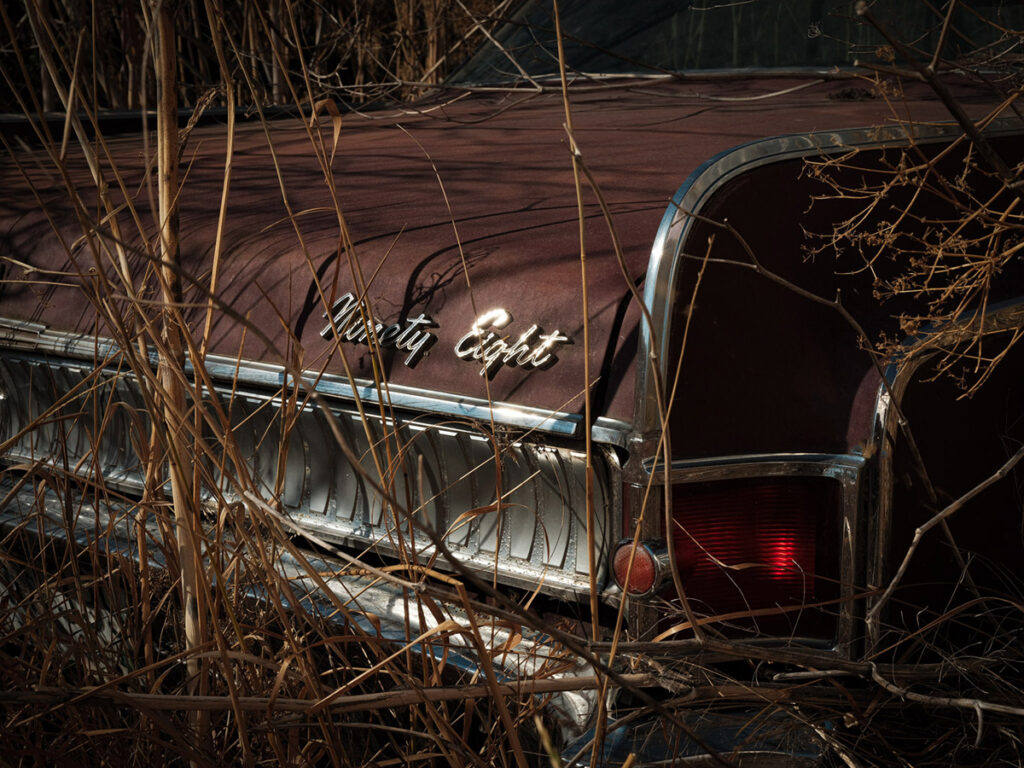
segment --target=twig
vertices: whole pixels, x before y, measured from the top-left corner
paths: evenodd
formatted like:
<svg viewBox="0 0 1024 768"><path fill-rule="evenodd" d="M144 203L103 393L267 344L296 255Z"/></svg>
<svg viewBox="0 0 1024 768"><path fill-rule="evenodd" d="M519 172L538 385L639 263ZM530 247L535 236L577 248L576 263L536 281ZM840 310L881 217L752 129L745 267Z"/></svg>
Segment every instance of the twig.
<svg viewBox="0 0 1024 768"><path fill-rule="evenodd" d="M869 10L866 3L862 2L857 5L857 13L867 21L899 52L905 56L920 78L929 85L949 112L975 145L979 153L1007 186L1018 198L1024 201L1024 187L1013 172L967 114L960 103L953 95L943 80L937 76L937 72L933 66L920 63L909 48L892 34ZM936 49L936 57L940 53ZM952 13L952 6L948 11Z"/></svg>
<svg viewBox="0 0 1024 768"><path fill-rule="evenodd" d="M1024 456L1024 446L1020 447L994 474L968 491L915 530L914 537L905 554L902 563L883 594L868 612L867 620L877 622L880 611L890 598L902 579L925 534L937 525L944 524L946 520L957 512L967 503L986 489L1006 476Z"/></svg>
<svg viewBox="0 0 1024 768"><path fill-rule="evenodd" d="M978 715L979 731L982 724L980 713L985 711L1017 717L1024 717L1024 707L1017 707L973 698L937 696L917 693L896 685L882 677L873 663L871 676L876 683L887 691L904 699L933 706L950 707L974 710Z"/></svg>
<svg viewBox="0 0 1024 768"><path fill-rule="evenodd" d="M314 699L280 698L244 696L238 698L238 706L242 711L259 712L289 712L307 714L323 709L336 713L371 711L424 703L485 698L494 693L489 685L466 686L402 689L336 697L326 703ZM93 706L137 706L147 709L171 711L222 711L234 709L231 696L203 696L142 693L105 689L40 687L30 691L0 691L0 703L51 706L72 703ZM497 694L503 697L536 696L573 691L595 690L606 679L596 676L527 679L510 683L497 683ZM657 685L657 676L648 674L625 674L621 679L630 685L648 686Z"/></svg>

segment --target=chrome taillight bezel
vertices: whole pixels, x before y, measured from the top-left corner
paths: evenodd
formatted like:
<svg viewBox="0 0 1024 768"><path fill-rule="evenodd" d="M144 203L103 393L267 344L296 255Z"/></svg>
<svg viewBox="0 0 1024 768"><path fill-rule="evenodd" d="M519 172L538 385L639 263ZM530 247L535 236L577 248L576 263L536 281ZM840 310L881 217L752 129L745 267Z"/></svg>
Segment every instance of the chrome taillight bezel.
<svg viewBox="0 0 1024 768"><path fill-rule="evenodd" d="M863 584L863 574L857 571L857 548L861 545L856 534L860 526L860 511L868 459L858 454L785 453L721 457L705 460L684 460L672 462L669 466L651 460L633 465L626 494L629 517L625 527L646 540L663 539L665 527L665 483L671 485L669 497L695 484L720 483L777 478L819 478L834 481L836 492L835 541L828 544L838 559L837 575L838 586L832 611L837 615L830 645L844 655L848 654L854 639L854 620L860 610L856 600L856 584ZM651 602L636 597L633 601L637 633L648 631L663 620L659 612L650 609ZM791 638L820 644L821 637ZM640 527L633 522L639 519L645 501Z"/></svg>

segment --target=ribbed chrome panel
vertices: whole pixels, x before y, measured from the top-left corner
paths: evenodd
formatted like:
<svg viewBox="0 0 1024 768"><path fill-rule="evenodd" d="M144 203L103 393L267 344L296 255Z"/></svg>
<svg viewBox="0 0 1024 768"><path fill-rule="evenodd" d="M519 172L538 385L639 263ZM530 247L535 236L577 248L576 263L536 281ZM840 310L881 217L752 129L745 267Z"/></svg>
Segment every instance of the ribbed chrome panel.
<svg viewBox="0 0 1024 768"><path fill-rule="evenodd" d="M141 489L143 484L136 446L148 443L149 422L137 389L124 378L108 371L96 372L92 367L70 362L57 366L30 355L0 355L0 447L20 433L19 437L0 452L0 457L8 462L44 463L84 479L99 477L112 486L133 490Z"/></svg>
<svg viewBox="0 0 1024 768"><path fill-rule="evenodd" d="M251 482L264 498L277 499L294 520L335 542L375 548L381 555L402 557L407 552L423 562L434 554L427 528L443 535L448 548L463 561L504 582L564 594L589 590L589 560L587 548L585 460L571 448L494 438L475 422L383 418L379 413L362 417L350 406L332 405L333 422L356 462L346 460L327 413L316 405L295 406L258 392L237 392L218 396L232 426L229 436L209 435L209 466L236 467L224 474L211 473L226 498L235 498ZM131 380L109 369L98 371L80 362L54 361L29 353L11 352L0 354L0 440L5 442L24 430L3 452L6 462L45 462L87 479L96 476L127 491L141 489L143 482L136 447L148 443L149 422L138 388ZM608 538L617 528L612 521L614 485L603 462L595 461L594 514L599 586L603 584Z"/></svg>
<svg viewBox="0 0 1024 768"><path fill-rule="evenodd" d="M513 442L499 443L473 424L461 422L430 423L414 421L395 422L375 414L363 418L353 410L334 409L335 422L342 438L359 460L356 467L341 452L326 413L312 405L301 409L288 435L283 483L275 488L279 458L281 402L246 393L235 397L229 407L238 449L267 496L279 494L285 510L321 535L343 542L375 544L379 552L395 554L415 550L422 559L432 554L432 543L423 526L444 535L447 547L461 559L514 583L575 591L589 588L589 560L587 551L585 463L582 456L568 449ZM601 472L595 481L596 539L602 556L607 545L604 523L612 506L606 477ZM381 487L399 506L392 506L373 486Z"/></svg>

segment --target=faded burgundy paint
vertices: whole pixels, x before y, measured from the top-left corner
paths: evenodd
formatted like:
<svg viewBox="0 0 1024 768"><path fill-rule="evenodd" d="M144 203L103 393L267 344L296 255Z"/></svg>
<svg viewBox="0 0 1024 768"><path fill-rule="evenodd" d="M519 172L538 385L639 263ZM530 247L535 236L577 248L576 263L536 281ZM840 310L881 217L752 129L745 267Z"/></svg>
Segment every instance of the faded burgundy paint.
<svg viewBox="0 0 1024 768"><path fill-rule="evenodd" d="M393 383L559 410L582 411L584 345L577 209L563 105L558 93L515 92L429 102L409 110L345 115L331 177L354 249L343 250L334 200L299 119L238 128L218 298L264 333L276 349L268 350L231 315L218 312L213 332L213 351L277 363L285 354L305 368L345 372L321 335L325 305L310 275L315 269L327 303L355 288L352 265L359 264L379 320L389 324L424 313L436 321L438 341L414 368L403 365L404 352L385 349L387 373ZM578 89L572 92L573 122L582 157L611 209L631 280L643 278L658 225L676 189L701 162L730 147L767 136L890 122L888 106L880 101L835 99L851 81L749 80L619 83L615 87ZM638 318L592 189L585 190L587 271L592 375L598 378L596 413L631 419ZM60 180L27 153L1 169L0 245L4 255L41 270L68 270L64 249L40 212L35 193L59 219L62 237L70 243L82 234ZM224 163L224 128L207 126L191 133L182 161L181 251L186 272L204 283L210 268ZM573 339L557 348L558 363L546 369L502 367L488 383L476 361L457 359L453 349L480 314L499 306L513 315L503 332L514 338L534 324ZM0 314L43 322L58 330L94 330L85 290L6 283ZM111 141L111 150L140 210L150 209L139 137ZM368 348L348 343L344 350L356 376L372 379ZM96 210L95 192L80 160L71 161L91 210ZM943 117L938 104L910 99L917 120ZM86 274L94 262L87 249L76 248L79 272ZM88 286L94 277L58 277L58 282ZM201 303L205 297L185 280L187 300ZM132 264L139 274L150 262L136 253ZM201 309L188 312L194 329L201 329ZM758 98L797 85L807 86L792 93ZM327 120L321 134L328 145L332 128ZM133 231L129 217L121 215L122 231ZM290 343L287 328L295 333L300 345ZM9 265L6 280L19 277Z"/></svg>

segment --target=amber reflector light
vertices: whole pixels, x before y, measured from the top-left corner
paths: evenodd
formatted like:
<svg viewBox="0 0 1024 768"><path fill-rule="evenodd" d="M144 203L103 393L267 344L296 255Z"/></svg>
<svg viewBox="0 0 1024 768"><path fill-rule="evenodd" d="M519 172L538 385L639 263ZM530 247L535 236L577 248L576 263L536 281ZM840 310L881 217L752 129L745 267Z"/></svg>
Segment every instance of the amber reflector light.
<svg viewBox="0 0 1024 768"><path fill-rule="evenodd" d="M673 528L670 537L685 591L698 614L715 615L786 606L806 605L833 597L838 576L838 494L834 481L824 478L773 478L705 484L676 485L673 491ZM766 630L821 634L821 611L809 617L795 611L779 616L736 620L738 625Z"/></svg>
<svg viewBox="0 0 1024 768"><path fill-rule="evenodd" d="M632 568L629 572L630 555L633 550L632 542L622 542L616 551L613 560L613 574L617 585L629 594L634 595L644 595L650 592L655 585L658 574L658 565L654 555L648 547L642 544L636 546ZM627 572L629 576L629 583L626 587Z"/></svg>

